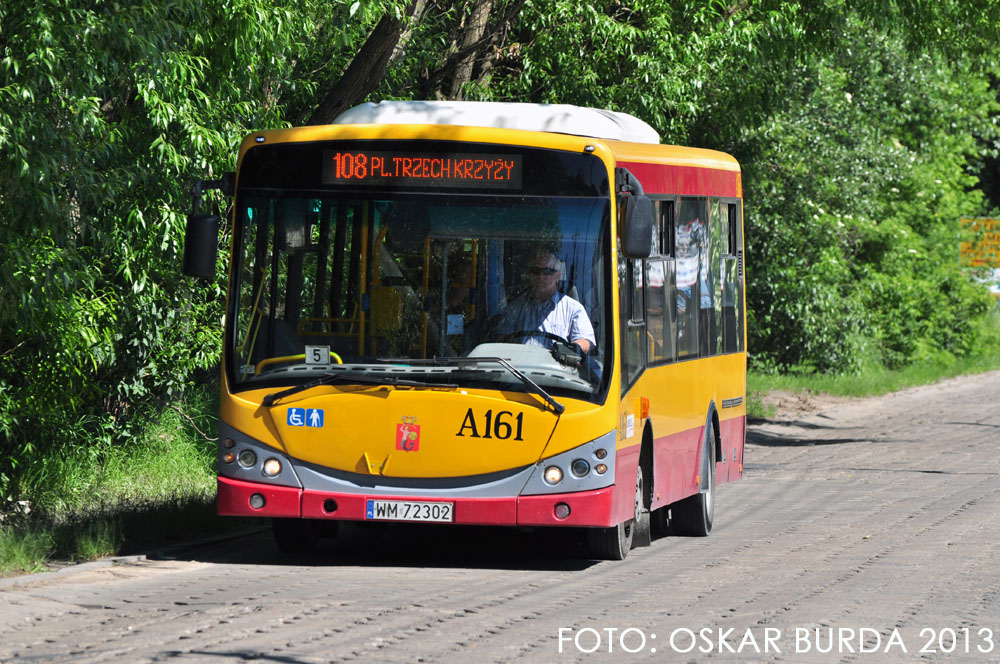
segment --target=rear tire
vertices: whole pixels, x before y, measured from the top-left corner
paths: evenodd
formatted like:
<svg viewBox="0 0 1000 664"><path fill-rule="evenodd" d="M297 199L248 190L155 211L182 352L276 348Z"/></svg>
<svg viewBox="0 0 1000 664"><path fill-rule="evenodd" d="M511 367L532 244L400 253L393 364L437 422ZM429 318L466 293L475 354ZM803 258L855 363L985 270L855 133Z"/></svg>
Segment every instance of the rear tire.
<svg viewBox="0 0 1000 664"><path fill-rule="evenodd" d="M297 554L311 552L317 548L320 536L320 530L312 520L300 519L272 518L272 530L275 543L278 549L283 553Z"/></svg>
<svg viewBox="0 0 1000 664"><path fill-rule="evenodd" d="M674 531L678 534L692 536L706 536L711 532L714 518L715 490L715 467L716 463L715 442L712 433L713 427L710 419L705 428L703 443L701 477L706 479L707 487L702 489L696 494L680 501L672 505L671 513Z"/></svg>

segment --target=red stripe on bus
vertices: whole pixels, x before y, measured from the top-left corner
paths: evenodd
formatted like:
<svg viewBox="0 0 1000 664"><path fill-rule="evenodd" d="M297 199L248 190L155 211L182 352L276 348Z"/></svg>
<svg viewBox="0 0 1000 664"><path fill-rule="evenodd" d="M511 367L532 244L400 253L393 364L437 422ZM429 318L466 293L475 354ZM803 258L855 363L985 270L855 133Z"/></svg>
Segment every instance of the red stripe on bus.
<svg viewBox="0 0 1000 664"><path fill-rule="evenodd" d="M637 162L618 162L616 166L626 168L639 179L646 194L660 195L660 194L701 196L742 197L742 192L740 172L734 171L686 166L653 164Z"/></svg>
<svg viewBox="0 0 1000 664"><path fill-rule="evenodd" d="M297 518L301 516L301 498L302 490L297 488L246 482L225 477L217 477L217 511L220 516L256 516ZM252 494L261 494L265 499L265 506L260 509L253 509L249 503Z"/></svg>

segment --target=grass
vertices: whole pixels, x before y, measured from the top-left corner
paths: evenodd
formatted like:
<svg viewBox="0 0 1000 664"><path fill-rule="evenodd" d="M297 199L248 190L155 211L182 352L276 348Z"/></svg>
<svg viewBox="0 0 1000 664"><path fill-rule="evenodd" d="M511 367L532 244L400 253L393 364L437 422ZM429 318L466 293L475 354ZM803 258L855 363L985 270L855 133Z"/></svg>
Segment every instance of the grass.
<svg viewBox="0 0 1000 664"><path fill-rule="evenodd" d="M3 525L0 529L0 576L42 571L46 569L45 563L54 547L54 539L52 533L46 530L34 531L26 531Z"/></svg>
<svg viewBox="0 0 1000 664"><path fill-rule="evenodd" d="M174 539L230 527L230 523L214 516L216 444L197 433L187 418L170 407L148 415L126 442L97 441L92 444L68 448L63 454L46 456L21 488L21 495L27 497L19 510L0 521L0 576L44 570L49 560L84 561L152 546ZM212 385L185 406L201 430L211 429L219 408Z"/></svg>
<svg viewBox="0 0 1000 664"><path fill-rule="evenodd" d="M751 419L771 417L775 414L773 407L766 406L762 399L767 393L778 390L794 393L827 394L840 396L861 397L882 395L908 387L933 383L948 378L1000 369L1000 351L966 358L941 357L935 360L911 365L898 370L879 368L870 369L860 374L825 374L807 373L767 374L751 371L748 375L748 415Z"/></svg>

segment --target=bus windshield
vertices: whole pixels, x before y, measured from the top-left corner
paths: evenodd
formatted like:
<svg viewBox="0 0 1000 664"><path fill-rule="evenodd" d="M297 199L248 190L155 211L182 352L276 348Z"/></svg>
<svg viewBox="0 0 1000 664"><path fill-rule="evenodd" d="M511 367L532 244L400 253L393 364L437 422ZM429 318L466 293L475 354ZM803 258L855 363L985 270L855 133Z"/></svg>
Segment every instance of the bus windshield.
<svg viewBox="0 0 1000 664"><path fill-rule="evenodd" d="M242 190L237 200L232 300L228 316L228 363L230 382L237 389L301 384L338 372L336 383L385 381L524 391L524 383L495 361L425 362L433 358L502 358L549 393L597 401L603 399L607 386L606 358L610 358L609 297L610 263L609 234L610 200L606 197L378 192L362 193L252 188Z"/></svg>

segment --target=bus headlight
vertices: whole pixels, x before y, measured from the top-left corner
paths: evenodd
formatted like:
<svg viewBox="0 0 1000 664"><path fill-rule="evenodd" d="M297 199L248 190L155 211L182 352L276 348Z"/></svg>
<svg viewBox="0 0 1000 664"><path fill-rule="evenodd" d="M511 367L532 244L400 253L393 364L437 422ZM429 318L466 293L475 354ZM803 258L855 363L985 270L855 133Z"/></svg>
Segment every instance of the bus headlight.
<svg viewBox="0 0 1000 664"><path fill-rule="evenodd" d="M274 458L270 458L265 461L263 465L263 475L270 477L276 477L281 471L282 467L280 461Z"/></svg>
<svg viewBox="0 0 1000 664"><path fill-rule="evenodd" d="M563 471L557 466L548 466L545 470L543 476L546 483L550 485L557 485L563 478Z"/></svg>
<svg viewBox="0 0 1000 664"><path fill-rule="evenodd" d="M252 450L244 449L239 452L237 459L240 466L244 468L251 468L256 465L257 459L256 455Z"/></svg>
<svg viewBox="0 0 1000 664"><path fill-rule="evenodd" d="M579 478L585 477L590 472L590 465L586 460L579 458L572 460L570 468L573 475Z"/></svg>

